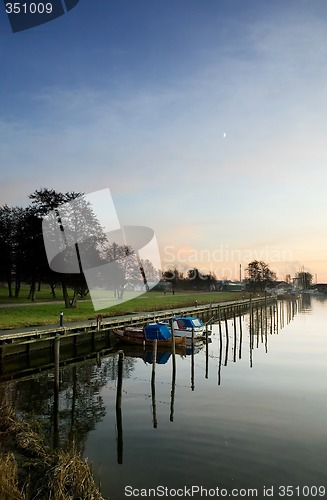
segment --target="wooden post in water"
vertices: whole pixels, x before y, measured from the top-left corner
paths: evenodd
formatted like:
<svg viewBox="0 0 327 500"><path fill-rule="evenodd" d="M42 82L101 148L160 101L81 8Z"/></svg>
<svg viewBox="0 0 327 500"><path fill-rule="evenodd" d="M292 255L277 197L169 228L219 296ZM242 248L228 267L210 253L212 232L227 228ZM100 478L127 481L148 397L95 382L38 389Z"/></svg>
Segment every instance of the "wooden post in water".
<svg viewBox="0 0 327 500"><path fill-rule="evenodd" d="M234 335L234 356L233 361L236 362L236 342L237 338L236 325L236 321L235 306L233 309L233 317Z"/></svg>
<svg viewBox="0 0 327 500"><path fill-rule="evenodd" d="M254 336L253 329L253 315L252 298L252 294L250 294L250 312L249 331L249 337L250 361L250 366L252 369L253 363L253 357L252 359L253 352L252 354L253 346L253 334Z"/></svg>
<svg viewBox="0 0 327 500"><path fill-rule="evenodd" d="M275 303L272 307L273 313L273 319L272 324L273 322L273 334L275 333L276 323L276 315L275 306L276 308Z"/></svg>
<svg viewBox="0 0 327 500"><path fill-rule="evenodd" d="M172 384L171 393L170 412L170 421L173 422L174 416L174 402L175 396L176 376L176 357L175 352L173 352L172 357Z"/></svg>
<svg viewBox="0 0 327 500"><path fill-rule="evenodd" d="M117 436L117 460L118 464L123 464L123 441L122 418L122 391L123 371L124 357L124 353L121 349L118 354L118 365L117 382L116 405L116 414Z"/></svg>
<svg viewBox="0 0 327 500"><path fill-rule="evenodd" d="M157 340L154 340L153 345L153 360L152 369L151 386L152 402L153 422L153 428L157 428L156 404L155 395L155 375L156 369L157 349Z"/></svg>
<svg viewBox="0 0 327 500"><path fill-rule="evenodd" d="M278 299L276 299L276 332L278 335L279 325L279 321L278 306Z"/></svg>
<svg viewBox="0 0 327 500"><path fill-rule="evenodd" d="M193 392L195 387L194 380L194 328L192 328L192 333L191 350L191 388Z"/></svg>
<svg viewBox="0 0 327 500"><path fill-rule="evenodd" d="M257 342L257 349L259 346L259 331L260 327L259 318L259 306L257 303L256 310L256 326Z"/></svg>
<svg viewBox="0 0 327 500"><path fill-rule="evenodd" d="M252 325L253 321L252 314L252 295L250 292L250 296L249 300L250 304L249 306L250 310L250 323L249 327L250 333L250 338L251 340L252 330Z"/></svg>
<svg viewBox="0 0 327 500"><path fill-rule="evenodd" d="M228 330L228 325L227 321L226 310L224 311L225 327L226 340L225 353L225 361L224 366L227 366L228 358L229 339Z"/></svg>
<svg viewBox="0 0 327 500"><path fill-rule="evenodd" d="M219 333L219 338L220 336L219 343L220 343L219 350L219 356L218 373L218 385L222 384L221 383L221 374L222 356L222 333L220 328Z"/></svg>
<svg viewBox="0 0 327 500"><path fill-rule="evenodd" d="M239 349L239 359L241 359L242 349L242 320L241 309L239 312L239 322L240 332Z"/></svg>
<svg viewBox="0 0 327 500"><path fill-rule="evenodd" d="M59 403L60 381L60 338L59 334L57 334L54 341L54 363L55 367L54 388L54 407L53 405L54 428L53 445L55 449L59 447Z"/></svg>
<svg viewBox="0 0 327 500"><path fill-rule="evenodd" d="M227 319L226 308L224 311L225 330L227 335L228 335L228 324Z"/></svg>
<svg viewBox="0 0 327 500"><path fill-rule="evenodd" d="M218 375L218 385L220 385L221 381L221 373L222 355L222 332L221 323L220 312L220 308L218 305L218 309L219 327L219 341L220 345L219 356Z"/></svg>
<svg viewBox="0 0 327 500"><path fill-rule="evenodd" d="M171 327L172 343L172 353L174 357L175 355L175 341L174 326L174 322L173 317L170 321Z"/></svg>
<svg viewBox="0 0 327 500"><path fill-rule="evenodd" d="M208 373L209 359L208 342L208 330L206 329L205 341L206 345L206 363L205 378L208 379Z"/></svg>
<svg viewBox="0 0 327 500"><path fill-rule="evenodd" d="M261 336L261 341L263 344L264 327L264 320L263 322L264 314L264 310L261 304L260 315L260 320Z"/></svg>
<svg viewBox="0 0 327 500"><path fill-rule="evenodd" d="M253 348L251 336L251 332L250 334L250 340L249 344L250 348L250 366L252 369L253 365Z"/></svg>
<svg viewBox="0 0 327 500"><path fill-rule="evenodd" d="M220 311L220 307L219 305L217 311L218 315L218 319L219 329L220 337L222 332L221 329L221 316Z"/></svg>

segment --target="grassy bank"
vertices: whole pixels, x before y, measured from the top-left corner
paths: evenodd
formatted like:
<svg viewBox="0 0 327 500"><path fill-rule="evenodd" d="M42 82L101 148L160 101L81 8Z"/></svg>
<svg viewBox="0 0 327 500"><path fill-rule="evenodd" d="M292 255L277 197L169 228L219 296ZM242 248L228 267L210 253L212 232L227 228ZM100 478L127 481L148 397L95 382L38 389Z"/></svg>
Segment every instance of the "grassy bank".
<svg viewBox="0 0 327 500"><path fill-rule="evenodd" d="M59 500L104 500L94 482L91 469L84 459L75 451L66 452L50 450L45 444L43 439L38 430L37 425L21 421L16 416L12 408L1 403L0 408L0 433L1 437L0 452L0 496L1 500Z"/></svg>
<svg viewBox="0 0 327 500"><path fill-rule="evenodd" d="M95 318L97 314L94 310L91 302L87 300L79 300L75 309L63 309L63 303L55 304L48 302L34 305L28 304L16 307L0 307L0 329L8 329L29 326L35 326L53 324L58 324L60 311L64 311L64 322L78 321ZM238 300L248 295L242 292L176 292L175 295L151 291L138 297L107 309L97 311L106 317L124 314L129 314L135 312L152 311L194 305L197 300L197 304L216 303L229 300Z"/></svg>

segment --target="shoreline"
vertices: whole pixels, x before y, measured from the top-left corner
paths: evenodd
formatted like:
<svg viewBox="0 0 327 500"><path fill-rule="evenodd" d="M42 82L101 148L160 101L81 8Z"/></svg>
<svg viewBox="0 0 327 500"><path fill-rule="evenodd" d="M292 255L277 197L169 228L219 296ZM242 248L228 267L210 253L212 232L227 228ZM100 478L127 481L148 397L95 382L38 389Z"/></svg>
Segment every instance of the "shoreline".
<svg viewBox="0 0 327 500"><path fill-rule="evenodd" d="M0 496L2 500L9 500L13 498L17 500L44 500L48 498L54 498L58 500L65 500L69 498L73 500L104 500L94 481L92 470L87 462L77 450L64 451L51 449L46 445L39 426L36 422L28 422L18 419L13 408L9 404L0 403L0 433L1 437L0 450Z"/></svg>

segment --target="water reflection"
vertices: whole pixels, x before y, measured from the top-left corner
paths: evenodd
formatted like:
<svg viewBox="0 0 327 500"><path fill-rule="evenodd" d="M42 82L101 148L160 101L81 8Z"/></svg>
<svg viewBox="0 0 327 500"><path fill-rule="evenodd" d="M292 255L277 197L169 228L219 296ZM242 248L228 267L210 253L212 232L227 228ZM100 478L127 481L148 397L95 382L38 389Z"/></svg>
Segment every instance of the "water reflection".
<svg viewBox="0 0 327 500"><path fill-rule="evenodd" d="M95 362L72 363L59 369L59 343L57 351L55 348L55 371L49 370L43 375L30 377L25 380L10 384L12 400L21 412L32 413L40 416L44 423L47 434L54 447L69 447L73 441L79 450L83 451L87 435L106 414L106 408L100 393L109 380L116 382L120 368L116 361L116 352L109 356L96 353ZM301 301L281 301L267 307L252 307L249 314L228 319L225 312L223 318L219 318L217 325L210 326L213 332L218 331L218 385L222 385L222 366L226 368L230 359L235 363L244 356L243 329L248 331L249 365L252 369L254 363L253 354L260 344L264 345L265 352L268 353L268 337L279 333L294 317L298 311L308 311L311 306L311 296L305 296ZM154 353L152 349L139 346L123 346L124 358L122 365L124 379L129 378L135 367L136 360L143 360L145 365L152 364L151 385L152 415L153 427L158 428L158 421L156 407L156 383L155 366L167 364L172 361L170 413L170 422L174 421L174 405L177 373L176 356L190 359L190 389L195 392L195 358L203 349L205 353L205 379L209 379L209 348L212 338L208 333L203 341L191 343L184 347L175 346L175 354L169 349L161 349ZM120 404L117 418L118 440L122 443L122 417Z"/></svg>
<svg viewBox="0 0 327 500"><path fill-rule="evenodd" d="M52 445L67 448L74 442L76 447L83 452L91 451L94 456L110 454L110 424L114 425L114 434L115 461L119 466L130 467L131 457L135 452L136 443L142 438L153 451L146 437L149 432L154 432L160 442L179 439L184 428L186 433L192 434L192 427L187 432L187 422L191 422L196 430L193 439L205 457L205 451L200 443L203 435L207 447L213 455L219 448L217 423L229 429L224 442L233 443L237 437L242 456L247 454L243 444L250 446L249 436L246 440L241 431L247 433L249 424L252 433L259 432L262 445L265 441L265 425L275 425L270 404L279 405L277 395L264 397L265 390L269 395L272 387L256 388L256 397L260 394L259 413L264 419L255 425L251 421L256 408L251 408L246 393L242 394L242 380L252 368L262 365L264 357L270 351L275 351L285 336L289 337L287 350L281 352L279 360L288 374L289 358L295 340L288 335L286 330L298 315L313 313L314 305L318 301L309 296L297 301L285 301L262 307L253 307L249 314L228 318L224 315L211 327L212 333L202 342L172 351L145 349L138 346L123 347L124 357L120 360L118 351L110 353L98 352L94 359L62 366L59 371L48 370L38 375L4 385L7 394L20 412L33 413L43 424L44 431ZM273 387L276 392L280 385L284 391L286 375L278 381L278 374L274 370ZM234 407L241 413L249 414L249 423L243 415L239 417L229 409ZM199 418L203 411L203 427L192 419L192 412ZM106 451L91 445L96 435ZM288 409L284 416L289 423L294 417L292 408ZM191 453L190 443L181 438L185 450ZM233 457L232 450L228 449L225 468L229 464L228 457ZM235 390L230 382L235 380L238 384ZM276 459L270 449L269 460ZM298 411L302 411L301 403L297 401ZM167 421L174 424L167 429ZM241 426L238 418L244 418ZM215 437L215 445L209 443ZM152 411L148 416L149 405ZM140 469L134 464L139 474ZM58 374L60 387L58 391Z"/></svg>

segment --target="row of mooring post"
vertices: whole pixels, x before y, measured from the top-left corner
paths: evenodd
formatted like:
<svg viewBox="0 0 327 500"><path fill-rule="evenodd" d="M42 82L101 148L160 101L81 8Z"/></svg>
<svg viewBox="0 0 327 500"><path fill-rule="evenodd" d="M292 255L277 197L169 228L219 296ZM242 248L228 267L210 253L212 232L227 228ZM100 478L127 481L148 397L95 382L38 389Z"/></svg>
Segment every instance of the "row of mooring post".
<svg viewBox="0 0 327 500"><path fill-rule="evenodd" d="M285 321L289 322L295 315L297 306L297 302L292 300L285 303L275 300L273 304L268 305L266 295L264 303L253 301L250 294L249 305L249 347L250 367L253 367L253 353L254 349L259 347L260 341L265 347L265 352L268 352L268 334L278 334L280 330L284 327ZM233 361L236 362L238 353L238 358L241 359L242 355L243 332L242 325L242 315L245 311L239 305L229 309L223 308L223 312L218 306L216 315L219 331L219 345L218 383L220 386L221 380L221 368L222 364L227 365L229 352L229 326L227 316L227 312L233 321ZM237 350L238 333L237 322L237 316L239 316L239 345ZM223 338L222 324L224 321L225 342ZM225 346L225 354L223 358L223 342Z"/></svg>
<svg viewBox="0 0 327 500"><path fill-rule="evenodd" d="M281 330L285 327L285 323L289 323L294 317L297 311L298 304L296 300L279 301L276 299L273 304L265 307L261 305L257 305L254 312L254 308L251 308L250 313L249 326L250 338L250 367L253 363L252 354L254 347L254 340L256 337L256 347L259 348L259 341L261 338L261 343L265 345L265 351L268 352L268 334L279 334Z"/></svg>

